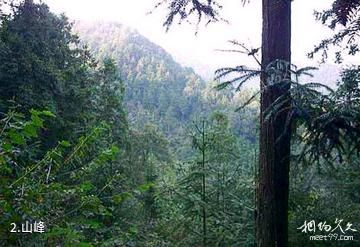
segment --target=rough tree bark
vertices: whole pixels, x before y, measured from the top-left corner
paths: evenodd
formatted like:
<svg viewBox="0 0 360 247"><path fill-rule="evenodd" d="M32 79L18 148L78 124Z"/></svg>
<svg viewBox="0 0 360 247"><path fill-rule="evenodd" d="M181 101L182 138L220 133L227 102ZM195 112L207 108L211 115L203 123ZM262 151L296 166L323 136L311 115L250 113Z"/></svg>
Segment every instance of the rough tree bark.
<svg viewBox="0 0 360 247"><path fill-rule="evenodd" d="M259 170L259 177L257 191L257 216L256 218L257 246L262 247L281 247L288 246L288 217L289 171L290 139L290 130L286 125L286 121L288 112L285 110L275 118L273 117L266 121L264 113L273 102L289 90L289 86L281 87L284 84L280 81L270 81L268 73L263 72L261 76L261 87L262 91L261 98L260 139ZM291 0L263 0L263 22L262 45L262 70L265 71L270 64L277 60L287 61L290 65L291 51ZM284 70L283 78L289 77L287 70ZM270 83L275 83L275 85L269 86Z"/></svg>

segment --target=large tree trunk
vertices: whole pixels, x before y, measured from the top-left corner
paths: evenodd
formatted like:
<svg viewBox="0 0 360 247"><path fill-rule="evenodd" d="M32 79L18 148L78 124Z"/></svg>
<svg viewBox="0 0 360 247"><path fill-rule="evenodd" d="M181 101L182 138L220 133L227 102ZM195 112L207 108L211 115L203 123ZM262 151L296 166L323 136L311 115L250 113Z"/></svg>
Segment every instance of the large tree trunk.
<svg viewBox="0 0 360 247"><path fill-rule="evenodd" d="M286 123L288 111L282 111L276 118L272 117L266 122L264 118L264 112L278 98L289 90L288 86L280 88L281 82L275 81L276 85L269 88L268 85L274 82L269 82L269 75L263 72L261 78L261 90L262 88L261 101L260 138L259 169L259 178L257 192L257 215L256 219L257 231L257 245L263 247L280 247L287 246L288 238L288 216L289 172L290 138L290 130ZM290 65L291 49L291 0L263 0L263 22L262 45L262 69L265 70L269 64L277 60L287 61ZM289 76L288 71L284 69L283 79ZM289 106L290 102L285 105Z"/></svg>

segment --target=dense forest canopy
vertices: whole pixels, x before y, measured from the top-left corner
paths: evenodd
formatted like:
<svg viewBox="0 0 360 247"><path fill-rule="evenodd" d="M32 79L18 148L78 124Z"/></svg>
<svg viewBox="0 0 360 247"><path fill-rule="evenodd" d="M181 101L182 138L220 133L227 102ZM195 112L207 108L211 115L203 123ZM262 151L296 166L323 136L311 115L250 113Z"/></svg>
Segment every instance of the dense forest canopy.
<svg viewBox="0 0 360 247"><path fill-rule="evenodd" d="M359 65L355 64L342 70L328 65L329 73L312 72L312 68L297 68L283 63L272 45L265 45L266 66L260 63L258 70L244 66L219 69L213 81L205 81L191 68L181 66L162 48L134 30L117 22L72 22L65 16L52 13L46 3L30 0L0 2L0 246L247 246L358 246L360 214L359 176L360 156L360 112ZM331 45L342 50L336 54L339 63L346 59L345 53L357 56L359 1L336 0L331 9L313 16L340 33L318 45L310 56L323 52L324 61ZM190 15L212 22L222 21L220 1L169 1L163 2L169 11L164 23L168 29L176 18L185 21ZM272 164L263 159L264 147L276 157L274 164L289 165L287 188L280 188L278 182L273 190L266 183L272 180L260 172ZM259 91L239 87L239 83L259 75L264 84ZM259 203L259 189L262 185L270 199L277 198L281 208L274 208L267 199ZM249 50L245 44L233 42L242 55L257 57L260 50ZM265 238L269 224L284 224L280 233ZM276 126L272 140L262 137L269 126ZM284 9L266 21L288 18ZM327 87L333 83L331 73L339 74L336 87ZM310 237L321 234L329 237L317 241ZM283 78L281 82L269 84L269 78ZM270 95L273 101L264 106L264 99ZM281 150L290 153L285 157L278 157ZM261 126L278 119L280 124ZM278 43L275 48L281 50L287 45ZM280 31L270 25L275 34ZM272 40L273 33L264 38ZM268 146L258 145L265 140ZM283 195L289 198L280 202ZM278 216L269 221L268 216ZM279 59L271 62L271 56ZM273 91L265 93L269 86ZM286 50L283 59L288 59Z"/></svg>

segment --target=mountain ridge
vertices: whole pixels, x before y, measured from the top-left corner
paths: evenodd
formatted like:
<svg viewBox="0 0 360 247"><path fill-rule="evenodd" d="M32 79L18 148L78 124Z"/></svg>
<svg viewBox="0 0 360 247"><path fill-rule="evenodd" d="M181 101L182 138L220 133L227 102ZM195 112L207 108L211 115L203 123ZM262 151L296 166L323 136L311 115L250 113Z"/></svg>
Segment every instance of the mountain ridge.
<svg viewBox="0 0 360 247"><path fill-rule="evenodd" d="M128 110L129 119L134 122L135 126L142 126L147 123L154 123L161 126L169 132L173 132L180 127L177 123L190 120L201 104L200 99L200 91L205 85L204 80L191 68L182 66L174 60L172 56L163 49L140 34L135 30L115 22L75 22L74 29L84 44L88 45L93 55L100 61L107 57L113 58L117 65L122 79L126 87L124 101ZM170 122L172 126L168 126Z"/></svg>

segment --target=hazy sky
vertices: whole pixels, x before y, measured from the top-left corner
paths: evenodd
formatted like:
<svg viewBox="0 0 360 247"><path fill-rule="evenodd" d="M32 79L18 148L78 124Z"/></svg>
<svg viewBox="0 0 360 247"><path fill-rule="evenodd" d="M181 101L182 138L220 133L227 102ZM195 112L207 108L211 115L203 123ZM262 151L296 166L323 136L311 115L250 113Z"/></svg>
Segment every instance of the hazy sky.
<svg viewBox="0 0 360 247"><path fill-rule="evenodd" d="M195 27L188 24L173 26L167 34L162 24L167 10L161 7L152 14L147 14L159 0L44 0L54 12L59 13L63 12L72 19L111 21L117 21L136 29L142 34L161 46L171 53L176 60L184 65L192 66L202 74L210 74L204 70L214 69L225 65L248 64L253 61L247 61L247 57L216 51L216 49L228 49L232 47L226 41L235 39L254 47L259 47L261 39L261 0L252 0L244 8L240 0L219 0L224 6L222 16L231 22L229 24L223 23L211 24L207 27L201 26L199 32L195 37ZM293 15L292 54L294 63L310 64L317 61L307 61L306 54L322 39L330 35L330 31L314 20L314 10L322 10L330 7L332 0L294 0L293 5Z"/></svg>

